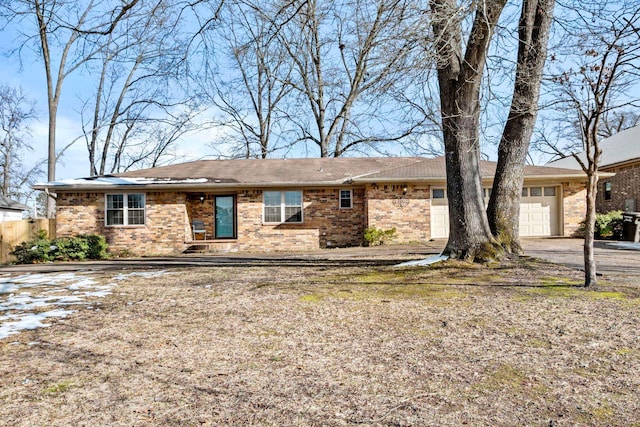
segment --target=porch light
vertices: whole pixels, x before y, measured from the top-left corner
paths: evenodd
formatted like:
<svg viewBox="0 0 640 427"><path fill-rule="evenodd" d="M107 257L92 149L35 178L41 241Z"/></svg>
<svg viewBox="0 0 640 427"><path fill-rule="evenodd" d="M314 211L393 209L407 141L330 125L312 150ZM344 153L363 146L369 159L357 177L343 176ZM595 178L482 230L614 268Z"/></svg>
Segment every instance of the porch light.
<svg viewBox="0 0 640 427"><path fill-rule="evenodd" d="M403 189L403 195L406 195L408 190L409 189L405 186Z"/></svg>
<svg viewBox="0 0 640 427"><path fill-rule="evenodd" d="M203 203L204 203L205 199L205 195L203 194L201 194L199 198L200 202Z"/></svg>

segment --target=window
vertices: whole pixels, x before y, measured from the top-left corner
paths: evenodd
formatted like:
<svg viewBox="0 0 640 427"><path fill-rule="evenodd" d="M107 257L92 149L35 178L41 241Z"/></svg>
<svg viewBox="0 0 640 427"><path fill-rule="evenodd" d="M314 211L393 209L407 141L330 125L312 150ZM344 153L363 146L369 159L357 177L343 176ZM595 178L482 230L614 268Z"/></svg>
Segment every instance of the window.
<svg viewBox="0 0 640 427"><path fill-rule="evenodd" d="M339 203L340 208L352 208L352 190L340 190L340 205Z"/></svg>
<svg viewBox="0 0 640 427"><path fill-rule="evenodd" d="M119 225L145 225L145 194L106 194L106 226Z"/></svg>
<svg viewBox="0 0 640 427"><path fill-rule="evenodd" d="M554 187L544 187L544 196L556 196L556 188Z"/></svg>
<svg viewBox="0 0 640 427"><path fill-rule="evenodd" d="M523 187L522 189L522 193L521 196L524 197L528 197L528 189L527 187Z"/></svg>
<svg viewBox="0 0 640 427"><path fill-rule="evenodd" d="M483 188L483 198L490 198L490 197L492 193L492 188Z"/></svg>
<svg viewBox="0 0 640 427"><path fill-rule="evenodd" d="M445 197L445 190L443 189L433 189L432 192L433 195L431 196L435 199L444 199Z"/></svg>
<svg viewBox="0 0 640 427"><path fill-rule="evenodd" d="M530 187L529 189L531 198L532 197L538 197L542 196L542 188L540 187Z"/></svg>
<svg viewBox="0 0 640 427"><path fill-rule="evenodd" d="M302 213L303 209L302 202L302 191L266 191L263 193L264 209L264 223L281 223L285 222L294 223L302 223Z"/></svg>
<svg viewBox="0 0 640 427"><path fill-rule="evenodd" d="M604 183L604 200L611 200L612 196L612 183L609 181L605 182Z"/></svg>

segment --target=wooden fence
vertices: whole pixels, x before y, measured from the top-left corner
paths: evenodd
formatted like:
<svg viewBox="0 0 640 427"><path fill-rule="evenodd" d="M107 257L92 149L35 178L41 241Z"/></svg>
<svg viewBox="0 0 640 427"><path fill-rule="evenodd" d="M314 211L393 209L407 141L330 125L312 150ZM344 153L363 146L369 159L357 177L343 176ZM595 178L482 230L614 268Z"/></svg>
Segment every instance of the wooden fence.
<svg viewBox="0 0 640 427"><path fill-rule="evenodd" d="M11 251L18 245L36 238L40 230L45 230L50 239L55 238L56 227L55 219L28 219L27 220L0 222L0 263L6 263L12 260Z"/></svg>

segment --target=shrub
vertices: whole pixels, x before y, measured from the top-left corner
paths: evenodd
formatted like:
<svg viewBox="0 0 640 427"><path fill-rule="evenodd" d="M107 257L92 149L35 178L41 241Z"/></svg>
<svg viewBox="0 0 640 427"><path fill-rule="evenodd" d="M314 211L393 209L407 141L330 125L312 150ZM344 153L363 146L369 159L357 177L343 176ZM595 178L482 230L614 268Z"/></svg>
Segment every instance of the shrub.
<svg viewBox="0 0 640 427"><path fill-rule="evenodd" d="M88 259L104 259L108 257L107 248L108 250L108 245L104 236L95 234L90 234L81 236L86 240L88 245L87 256Z"/></svg>
<svg viewBox="0 0 640 427"><path fill-rule="evenodd" d="M364 234L365 246L372 246L383 245L389 243L394 240L397 236L397 232L395 227L388 230L384 230L373 227L369 227L365 230Z"/></svg>
<svg viewBox="0 0 640 427"><path fill-rule="evenodd" d="M103 259L107 257L107 245L104 236L96 235L83 235L75 237L65 237L52 240L48 239L45 232L40 232L35 240L28 242L24 242L16 247L12 253L17 258L17 263L21 264L52 261L57 260L67 261L70 260Z"/></svg>
<svg viewBox="0 0 640 427"><path fill-rule="evenodd" d="M16 246L12 253L17 259L17 263L24 264L38 262L45 262L53 259L52 253L55 249L51 240L48 239L46 231L40 230L36 239L28 242L24 242L20 245Z"/></svg>
<svg viewBox="0 0 640 427"><path fill-rule="evenodd" d="M594 229L594 237L597 239L606 239L608 238L616 240L621 240L624 238L623 223L622 211L613 211L602 214L597 213ZM575 232L577 237L585 237L585 221L581 221L579 229Z"/></svg>
<svg viewBox="0 0 640 427"><path fill-rule="evenodd" d="M596 214L595 233L595 238L612 238L616 240L622 240L624 234L623 231L623 222L622 211L612 211L605 214Z"/></svg>

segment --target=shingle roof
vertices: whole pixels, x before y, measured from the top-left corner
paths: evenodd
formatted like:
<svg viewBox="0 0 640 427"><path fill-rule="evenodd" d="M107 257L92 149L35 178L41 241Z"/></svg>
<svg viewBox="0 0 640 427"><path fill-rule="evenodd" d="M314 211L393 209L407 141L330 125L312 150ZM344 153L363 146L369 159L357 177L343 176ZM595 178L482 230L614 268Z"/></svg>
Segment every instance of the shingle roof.
<svg viewBox="0 0 640 427"><path fill-rule="evenodd" d="M598 146L602 149L602 153L599 167L603 168L617 164L636 160L640 160L640 125L623 131L601 141ZM578 163L571 155L570 156L548 163L549 166L576 169L581 169ZM583 152L578 154L582 161L586 163L586 154Z"/></svg>
<svg viewBox="0 0 640 427"><path fill-rule="evenodd" d="M30 207L1 195L0 196L0 209L7 209L11 210L22 211L31 209Z"/></svg>
<svg viewBox="0 0 640 427"><path fill-rule="evenodd" d="M227 160L204 160L123 173L116 176L127 178L158 178L163 179L207 178L210 182L220 182L252 184L285 183L310 184L335 182L340 183L359 176L378 172L390 168L408 165L419 162L421 158L314 158L292 159L249 159Z"/></svg>
<svg viewBox="0 0 640 427"><path fill-rule="evenodd" d="M104 189L113 187L132 186L184 188L231 187L334 185L369 182L416 181L441 181L446 178L445 160L443 156L434 158L407 157L367 158L327 158L239 160L203 160L128 172L111 176L84 178L39 184L33 187L41 189L48 188L57 190L72 189ZM531 178L561 178L581 179L585 175L580 171L543 166L525 166L525 176ZM496 168L495 162L481 161L481 176L486 179L492 179Z"/></svg>

